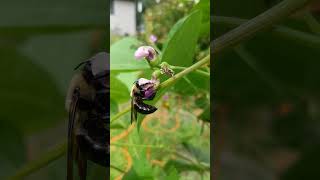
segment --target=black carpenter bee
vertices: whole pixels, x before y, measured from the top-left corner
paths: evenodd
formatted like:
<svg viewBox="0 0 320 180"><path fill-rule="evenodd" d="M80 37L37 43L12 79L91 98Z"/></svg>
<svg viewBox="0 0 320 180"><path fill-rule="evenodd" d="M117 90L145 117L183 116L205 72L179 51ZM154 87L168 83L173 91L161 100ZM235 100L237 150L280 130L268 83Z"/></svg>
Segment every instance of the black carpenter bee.
<svg viewBox="0 0 320 180"><path fill-rule="evenodd" d="M109 140L110 136L109 127L109 101L110 97L109 88L109 55L103 52L97 54L87 61L80 64L77 68L82 65L81 71L74 75L69 88L66 100L66 108L69 112L68 135L67 166L67 180L73 180L73 169L74 159L76 160L78 167L78 172L81 180L85 180L87 173L87 159L104 167L108 167L110 163L109 154Z"/></svg>
<svg viewBox="0 0 320 180"><path fill-rule="evenodd" d="M131 123L137 120L137 112L141 113L142 114L150 114L156 111L158 109L157 108L151 105L143 103L144 100L153 100L156 94L156 91L155 86L156 82L153 80L148 80L143 78L139 78L141 79L136 80L132 88L131 93Z"/></svg>

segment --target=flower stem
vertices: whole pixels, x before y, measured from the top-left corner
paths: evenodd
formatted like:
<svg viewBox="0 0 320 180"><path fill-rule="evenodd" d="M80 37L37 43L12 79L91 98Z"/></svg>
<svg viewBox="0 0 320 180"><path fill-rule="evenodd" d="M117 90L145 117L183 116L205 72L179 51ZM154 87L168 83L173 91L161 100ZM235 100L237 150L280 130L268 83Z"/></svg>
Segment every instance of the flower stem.
<svg viewBox="0 0 320 180"><path fill-rule="evenodd" d="M201 75L208 77L210 77L210 73L208 72L207 72L200 70L195 70L195 72ZM188 68L186 67L176 66L172 66L171 64L170 68L174 70L176 69L177 70L183 70Z"/></svg>

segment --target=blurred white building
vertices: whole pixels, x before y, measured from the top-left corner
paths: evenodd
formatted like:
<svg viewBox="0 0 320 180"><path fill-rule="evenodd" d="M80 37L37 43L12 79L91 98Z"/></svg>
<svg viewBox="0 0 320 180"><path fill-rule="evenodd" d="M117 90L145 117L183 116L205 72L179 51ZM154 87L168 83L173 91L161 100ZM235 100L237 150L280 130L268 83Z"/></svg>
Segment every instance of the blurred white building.
<svg viewBox="0 0 320 180"><path fill-rule="evenodd" d="M110 22L111 32L115 34L124 35L129 34L127 35L132 35L136 34L136 7L135 3L136 4L135 0L111 0L110 9L111 14L110 18Z"/></svg>

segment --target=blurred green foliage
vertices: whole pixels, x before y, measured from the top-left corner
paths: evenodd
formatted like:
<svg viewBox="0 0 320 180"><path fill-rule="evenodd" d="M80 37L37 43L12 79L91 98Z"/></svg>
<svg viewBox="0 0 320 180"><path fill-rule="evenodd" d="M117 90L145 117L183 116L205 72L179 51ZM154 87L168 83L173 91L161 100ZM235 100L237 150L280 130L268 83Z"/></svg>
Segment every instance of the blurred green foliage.
<svg viewBox="0 0 320 180"><path fill-rule="evenodd" d="M193 7L194 3L193 1L169 0L164 0L159 3L160 4L153 3L146 11L144 15L145 28L146 38L147 41L149 37L152 33L153 34L158 37L159 44L160 43L164 43L167 39L168 33L176 22L189 13L191 8Z"/></svg>
<svg viewBox="0 0 320 180"><path fill-rule="evenodd" d="M210 10L210 4L207 0L205 1L201 1L195 5L195 1L191 0L163 0L158 3L145 3L147 7L146 11L144 15L144 21L145 31L141 34L143 41L149 42L150 35L155 35L158 39L156 43L159 47L165 46L170 35L169 33L177 21L189 14L191 9L192 12L198 10L202 11L202 20L197 23L201 23L201 25L194 24L193 28L199 26L201 26L199 30L201 34L197 34L199 43L196 46L196 59L198 60L202 58L207 54L208 54L209 40L208 36L210 35L210 16L209 18ZM182 41L183 42L179 43L184 45L189 44ZM189 40L189 38L186 39Z"/></svg>

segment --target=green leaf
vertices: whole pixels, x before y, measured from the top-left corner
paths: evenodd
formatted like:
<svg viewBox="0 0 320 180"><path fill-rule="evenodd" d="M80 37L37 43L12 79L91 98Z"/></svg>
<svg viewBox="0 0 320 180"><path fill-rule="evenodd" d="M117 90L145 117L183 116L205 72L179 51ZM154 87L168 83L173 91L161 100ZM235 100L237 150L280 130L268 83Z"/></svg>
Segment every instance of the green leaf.
<svg viewBox="0 0 320 180"><path fill-rule="evenodd" d="M28 3L21 4L21 2L17 0L5 0L1 2L0 13L0 21L1 23L0 28L3 27L46 27L65 26L69 27L76 26L96 26L105 27L106 21L109 21L108 14L107 2L103 0L98 0L94 2L83 0L67 0L69 1L61 0L50 1L36 0L28 1Z"/></svg>
<svg viewBox="0 0 320 180"><path fill-rule="evenodd" d="M199 2L195 5L191 11L192 12L199 10L203 11L202 14L203 12L202 16L202 20L201 21L203 22L210 21L210 1L208 0L200 0L200 2Z"/></svg>
<svg viewBox="0 0 320 180"><path fill-rule="evenodd" d="M149 68L149 66L147 62L143 60L136 60L134 57L135 50L141 45L141 41L140 43L136 38L128 37L118 41L112 45L110 50L111 56L110 56L112 60L111 61L110 67L111 71L124 71L128 72L132 71L136 71Z"/></svg>
<svg viewBox="0 0 320 180"><path fill-rule="evenodd" d="M23 135L12 123L3 121L0 121L0 127L2 127L1 131L0 132L0 141L4 143L0 144L1 151L0 152L0 169L1 167L0 179L4 179L5 177L10 175L13 174L14 170L15 170L23 164L26 159L26 148Z"/></svg>
<svg viewBox="0 0 320 180"><path fill-rule="evenodd" d="M138 74L141 72L137 71L136 72L132 72L120 73L117 77L122 83L123 81L123 85L124 83L130 91L134 83L137 79L138 78ZM146 76L144 77L148 77L150 76Z"/></svg>
<svg viewBox="0 0 320 180"><path fill-rule="evenodd" d="M196 4L192 10L192 12L198 10L202 11L202 16L201 25L200 36L209 36L210 34L210 1L208 0L202 0L197 4Z"/></svg>
<svg viewBox="0 0 320 180"><path fill-rule="evenodd" d="M171 167L169 170L168 175L166 179L171 180L178 180L179 179L179 175L176 169L177 168Z"/></svg>
<svg viewBox="0 0 320 180"><path fill-rule="evenodd" d="M134 180L141 179L141 178L137 173L133 167L131 168L130 169L125 175L124 175L122 179L125 180Z"/></svg>
<svg viewBox="0 0 320 180"><path fill-rule="evenodd" d="M2 61L0 63L0 70L3 76L0 76L0 80L2 84L2 88L0 90L0 98L2 103L0 106L1 110L0 119L11 123L22 132L26 134L34 132L44 128L53 127L57 123L62 121L65 115L64 104L64 98L56 83L50 74L40 66L32 62L31 59L27 58L19 53L13 48L10 47L6 48L2 48L0 51ZM47 59L43 59L45 62Z"/></svg>
<svg viewBox="0 0 320 180"><path fill-rule="evenodd" d="M203 111L198 117L200 119L206 122L210 122L210 113L211 115L210 108L210 102L209 95L210 97L209 91L208 93L204 93L203 95L198 98L197 98L195 103L199 109L200 108L204 110Z"/></svg>
<svg viewBox="0 0 320 180"><path fill-rule="evenodd" d="M186 77L190 82L187 81L184 79L179 80L174 86L173 89L174 91L187 95L193 94L199 92L202 90L209 92L210 88L210 77L197 74L196 72L189 73L191 74L186 75ZM190 83L191 83L193 84L191 85Z"/></svg>
<svg viewBox="0 0 320 180"><path fill-rule="evenodd" d="M150 180L148 179L153 179L153 170L152 166L150 162L147 158L146 153L146 148L134 147L133 147L129 149L130 154L132 154L133 164L132 166L135 172L140 178L141 179ZM140 137L138 133L138 129L136 129L131 132L130 137L129 143L134 144L142 144L143 142L142 137Z"/></svg>
<svg viewBox="0 0 320 180"><path fill-rule="evenodd" d="M193 62L194 55L200 28L202 14L201 16L201 11L195 10L194 12L177 22L170 32L168 38L169 38L168 42L164 46L164 52L162 58L162 60L167 62L172 65L185 66L190 66ZM175 91L186 94L190 94L198 91L197 88L208 89L210 84L209 77L204 77L196 73L192 73L186 76L186 77L190 82L189 82L184 79L178 81L174 88ZM196 88L190 86L190 83L191 82Z"/></svg>
<svg viewBox="0 0 320 180"><path fill-rule="evenodd" d="M210 109L210 105L206 106L203 112L199 115L199 119L200 119L206 122L210 122L210 116L211 114Z"/></svg>
<svg viewBox="0 0 320 180"><path fill-rule="evenodd" d="M162 57L162 61L165 61L172 65L185 66L189 66L192 64L196 46L199 34L201 22L201 11L196 11L178 21L171 30L168 36L168 40L164 46L163 54Z"/></svg>
<svg viewBox="0 0 320 180"><path fill-rule="evenodd" d="M197 161L201 162L210 163L210 159L207 157L210 157L210 150L206 149L207 150L203 150L187 142L182 142L182 144L185 150L189 153L188 157L192 157L196 159L197 159Z"/></svg>
<svg viewBox="0 0 320 180"><path fill-rule="evenodd" d="M91 39L94 31L85 31L81 32L60 34L48 34L30 37L30 38L18 47L18 52L29 58L32 64L36 64L50 75L58 87L61 93L65 94L69 86L70 81L72 77L75 73L74 68L81 62L85 61L93 55L88 53L90 46ZM44 84L45 82L40 83Z"/></svg>
<svg viewBox="0 0 320 180"><path fill-rule="evenodd" d="M118 103L119 104L125 102L127 102L130 98L130 93L126 85L121 82L118 78L111 74L110 79L110 87L111 85L110 92L110 96L111 100L112 100Z"/></svg>
<svg viewBox="0 0 320 180"><path fill-rule="evenodd" d="M119 109L117 102L115 101L111 98L110 101L110 111L111 115L113 115L117 113L118 113Z"/></svg>
<svg viewBox="0 0 320 180"><path fill-rule="evenodd" d="M174 166L179 172L188 171L201 171L201 167L200 169L197 165L191 164L185 161L179 160L170 160L166 163L165 168L168 171L171 166Z"/></svg>

